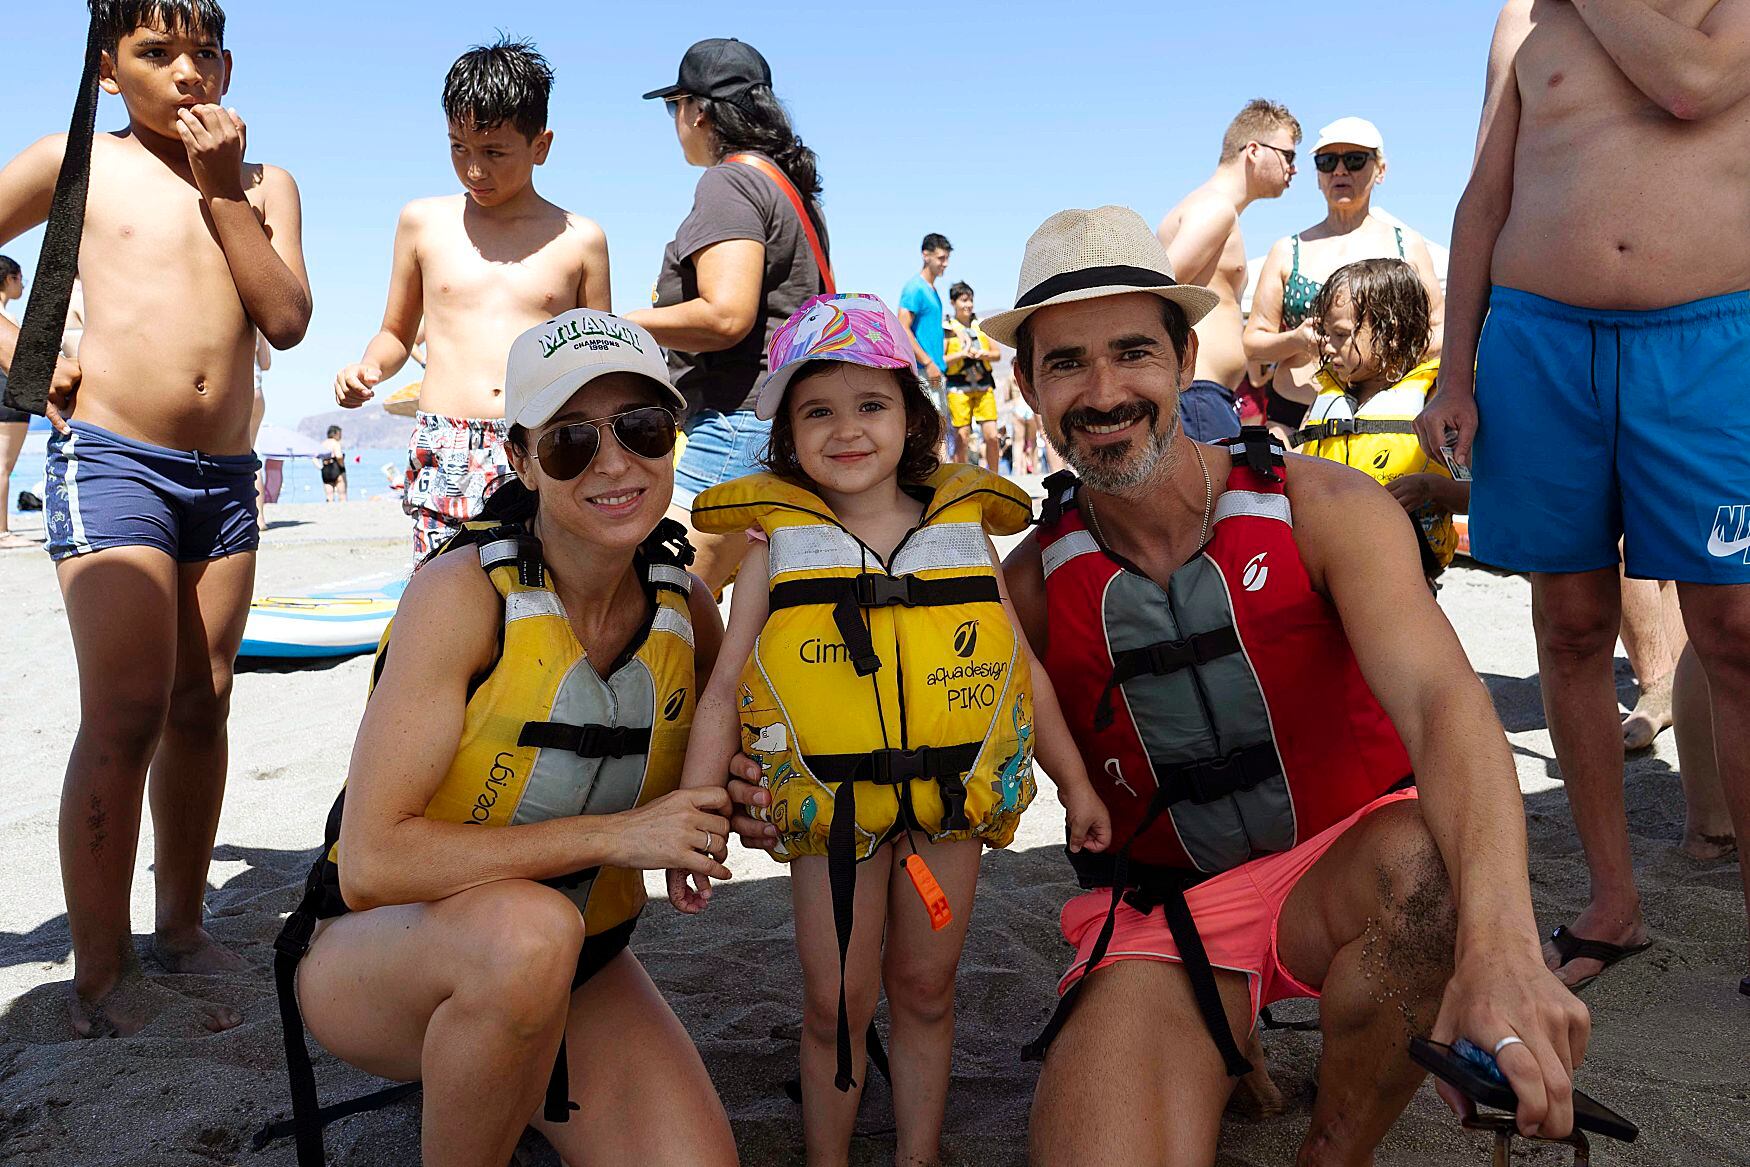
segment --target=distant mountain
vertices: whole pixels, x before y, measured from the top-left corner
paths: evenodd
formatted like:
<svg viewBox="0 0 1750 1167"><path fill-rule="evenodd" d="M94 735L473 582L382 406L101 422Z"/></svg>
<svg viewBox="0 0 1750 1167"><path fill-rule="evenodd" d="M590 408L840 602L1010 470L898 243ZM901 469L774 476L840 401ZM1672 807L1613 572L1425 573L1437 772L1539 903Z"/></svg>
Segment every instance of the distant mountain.
<svg viewBox="0 0 1750 1167"><path fill-rule="evenodd" d="M397 449L406 447L413 425L413 418L396 416L386 413L380 404L370 404L356 409L337 409L305 417L296 424L300 433L319 440L325 437L329 425L339 425L343 431L343 442L347 448L374 449Z"/></svg>

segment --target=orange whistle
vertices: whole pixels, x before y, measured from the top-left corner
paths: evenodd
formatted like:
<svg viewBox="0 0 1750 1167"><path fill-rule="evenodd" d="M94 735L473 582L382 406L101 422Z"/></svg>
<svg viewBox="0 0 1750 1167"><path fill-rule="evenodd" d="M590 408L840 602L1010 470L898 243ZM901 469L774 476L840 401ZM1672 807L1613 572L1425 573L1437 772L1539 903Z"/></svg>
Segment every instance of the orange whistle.
<svg viewBox="0 0 1750 1167"><path fill-rule="evenodd" d="M952 921L951 909L947 898L920 854L914 853L905 859L903 864L915 888L929 913L933 930L940 931Z"/></svg>

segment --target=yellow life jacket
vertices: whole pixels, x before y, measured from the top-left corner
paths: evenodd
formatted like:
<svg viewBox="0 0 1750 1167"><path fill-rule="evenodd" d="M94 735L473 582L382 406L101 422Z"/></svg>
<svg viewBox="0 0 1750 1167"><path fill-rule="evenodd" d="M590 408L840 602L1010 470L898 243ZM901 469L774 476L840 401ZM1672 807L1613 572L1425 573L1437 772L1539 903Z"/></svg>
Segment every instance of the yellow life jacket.
<svg viewBox="0 0 1750 1167"><path fill-rule="evenodd" d="M1383 485L1410 474L1429 473L1450 477L1450 472L1441 462L1427 458L1412 425L1433 390L1440 362L1434 358L1414 368L1405 378L1358 406L1355 397L1324 367L1314 377L1319 391L1292 443L1298 452L1342 463L1369 474ZM1457 549L1457 535L1449 512L1426 505L1412 514L1430 556L1441 570L1449 565Z"/></svg>
<svg viewBox="0 0 1750 1167"><path fill-rule="evenodd" d="M993 350L997 347L989 338L976 318L968 325L959 321L957 317L950 314L944 318L945 338L945 375L959 379L963 371L968 374L967 380L981 382L973 387L987 389L993 387L989 362L973 359L971 363L977 365L978 369L968 369L968 353L978 349Z"/></svg>
<svg viewBox="0 0 1750 1167"><path fill-rule="evenodd" d="M828 853L838 801L853 803L855 857L860 862L901 829L920 830L933 841L976 838L1005 847L1034 792L1031 680L1025 652L1001 604L985 533L1014 534L1030 521L1030 500L1020 488L978 467L948 464L923 484L929 495L923 520L897 546L886 564L842 525L825 502L809 490L769 474L752 475L704 491L693 505L694 526L703 531L736 532L758 525L769 538L770 612L743 672L738 705L746 754L758 761L774 799L767 815L781 833L774 854L783 859Z"/></svg>
<svg viewBox="0 0 1750 1167"><path fill-rule="evenodd" d="M664 521L640 550L636 561L652 604L650 624L604 678L591 662L543 568L539 542L518 525L470 522L440 554L476 553L503 603L502 650L494 666L471 690L454 759L424 812L428 818L492 828L570 816L612 814L640 806L677 788L696 700L694 680L694 640L687 600L691 578L683 565L692 558L680 524ZM646 900L641 871L601 866L549 881L576 903L591 937L635 920ZM318 917L347 911L338 894L338 800L330 822L327 881L334 891L317 910ZM373 671L373 687L392 643L393 625L384 634Z"/></svg>

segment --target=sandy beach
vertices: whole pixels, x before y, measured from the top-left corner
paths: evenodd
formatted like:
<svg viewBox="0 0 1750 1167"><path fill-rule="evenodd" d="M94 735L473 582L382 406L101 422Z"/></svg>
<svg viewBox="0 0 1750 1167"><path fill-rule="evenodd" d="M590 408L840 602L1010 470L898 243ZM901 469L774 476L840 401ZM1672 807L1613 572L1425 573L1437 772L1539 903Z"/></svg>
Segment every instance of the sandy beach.
<svg viewBox="0 0 1750 1167"><path fill-rule="evenodd" d="M0 552L0 591L10 602L0 663L7 698L0 736L0 849L7 877L0 885L0 1161L14 1166L292 1164L289 1141L254 1154L250 1134L289 1109L270 971L271 941L296 897L345 769L366 690L369 658L241 671L233 698L229 787L211 875L210 929L252 965L239 978L164 977L174 988L240 1008L245 1024L222 1035L198 1037L155 1027L126 1040L79 1041L65 1020L71 961L56 852L57 797L78 707L75 667L60 597L47 556L36 550ZM1595 1035L1578 1084L1641 1125L1637 1144L1594 1143L1594 1164L1750 1164L1750 999L1737 994L1746 933L1736 861L1701 865L1676 854L1683 814L1675 748L1670 733L1628 763L1628 802L1637 871L1657 945L1588 989ZM795 1068L799 991L782 869L767 856L733 850L734 879L698 919L653 902L632 944L698 1043L729 1110L746 1164L801 1163L798 1112L780 1090ZM945 1147L951 1164L1024 1164L1025 1127L1036 1071L1017 1056L1051 1011L1053 981L1066 960L1056 914L1075 888L1060 848L1062 813L1044 787L1012 850L987 855L958 991L959 1024ZM1449 573L1441 599L1490 690L1511 738L1526 799L1539 923L1546 931L1580 909L1586 879L1541 710L1525 580L1463 566ZM257 592L291 594L406 563L406 519L389 502L274 506L259 563ZM1219 1162L1227 1167L1289 1163L1307 1122L1319 1039L1309 1032L1268 1032L1265 1040L1274 1076L1288 1098L1288 1113L1261 1121L1230 1117ZM1380 1149L1380 1164L1487 1163L1485 1137L1462 1130L1426 1086ZM331 1163L364 1167L416 1162L419 1110L414 1102L338 1123L327 1136ZM866 1098L854 1163L889 1162L891 1112L879 1080ZM152 921L151 824L143 826L132 917L142 948ZM322 1055L316 1072L327 1102L370 1088L375 1081ZM532 1134L518 1152L520 1163L555 1164L557 1158ZM1538 1147L1521 1162L1565 1165L1567 1150ZM1283 1007L1284 1018L1312 1017L1311 1006ZM1623 696L1633 698L1624 661L1618 660Z"/></svg>

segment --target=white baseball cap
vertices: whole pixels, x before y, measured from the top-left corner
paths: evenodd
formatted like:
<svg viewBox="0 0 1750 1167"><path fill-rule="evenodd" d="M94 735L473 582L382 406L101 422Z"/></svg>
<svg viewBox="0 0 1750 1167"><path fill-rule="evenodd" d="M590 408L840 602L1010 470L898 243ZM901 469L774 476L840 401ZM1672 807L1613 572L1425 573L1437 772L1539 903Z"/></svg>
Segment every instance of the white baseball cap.
<svg viewBox="0 0 1750 1167"><path fill-rule="evenodd" d="M664 354L654 339L642 326L607 313L582 308L570 310L520 334L510 348L505 383L505 417L510 424L531 428L546 422L580 389L603 374L621 372L637 375L652 383L663 404L681 413L686 409L685 399L673 386Z"/></svg>
<svg viewBox="0 0 1750 1167"><path fill-rule="evenodd" d="M1350 144L1376 151L1383 151L1383 138L1377 127L1370 121L1357 117L1343 117L1321 128L1313 152L1317 153L1334 144Z"/></svg>

